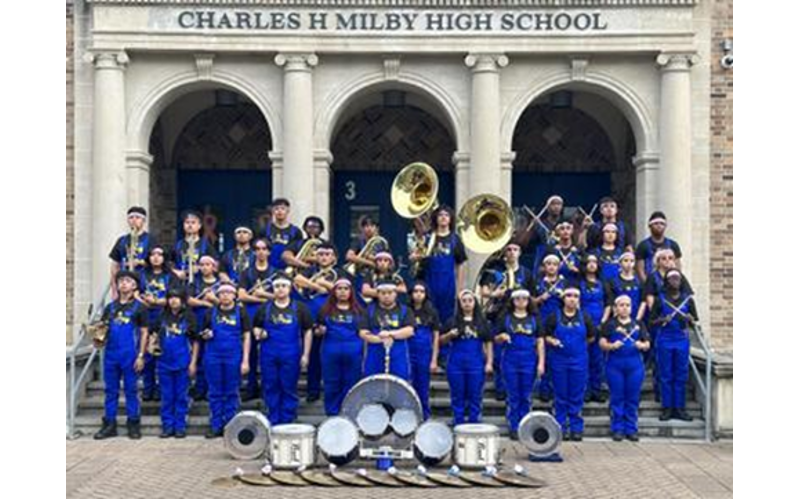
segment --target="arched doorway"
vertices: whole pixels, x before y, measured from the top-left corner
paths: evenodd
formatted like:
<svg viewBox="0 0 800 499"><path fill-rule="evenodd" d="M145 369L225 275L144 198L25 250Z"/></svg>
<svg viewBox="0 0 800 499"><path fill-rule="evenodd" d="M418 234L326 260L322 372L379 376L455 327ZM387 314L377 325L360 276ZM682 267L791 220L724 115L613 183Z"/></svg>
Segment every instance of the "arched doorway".
<svg viewBox="0 0 800 499"><path fill-rule="evenodd" d="M172 241L181 236L180 212L192 208L203 213L206 223L206 235L221 249L231 248L233 241L233 231L238 224L248 224L256 231L267 217L272 188L269 152L272 148L272 139L268 125L258 107L241 94L232 91L219 89L192 92L179 98L168 106L158 118L150 138L150 152L154 157L151 178L151 229L160 241Z"/></svg>
<svg viewBox="0 0 800 499"><path fill-rule="evenodd" d="M636 227L636 176L632 160L636 153L636 141L629 122L618 108L602 97L592 93L558 90L547 93L530 104L521 116L514 131L512 150L516 153L512 178L512 203L516 208L524 204L540 209L551 194L559 194L564 198L568 216L580 208L589 213L601 197L611 195L618 201L621 217L629 227ZM595 211L594 219L599 220L599 211Z"/></svg>
<svg viewBox="0 0 800 499"><path fill-rule="evenodd" d="M435 168L439 177L439 203L453 205L455 194L453 167L453 157L456 147L453 137L428 100L418 95L398 90L389 90L364 96L352 105L334 132L331 149L333 157L332 169L333 177L331 199L335 244L343 251L359 231L358 222L363 215L371 215L379 220L382 234L389 242L393 252L399 260L398 264L403 266L407 263L406 236L411 225L395 213L390 202L391 184L397 172L404 166L412 162L421 161L429 164Z"/></svg>

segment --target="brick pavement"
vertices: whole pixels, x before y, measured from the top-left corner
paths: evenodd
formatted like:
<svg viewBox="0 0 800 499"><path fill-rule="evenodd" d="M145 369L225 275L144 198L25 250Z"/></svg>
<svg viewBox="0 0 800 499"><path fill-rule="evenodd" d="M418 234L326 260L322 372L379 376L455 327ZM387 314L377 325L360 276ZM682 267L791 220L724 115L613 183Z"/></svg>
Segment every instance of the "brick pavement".
<svg viewBox="0 0 800 499"><path fill-rule="evenodd" d="M504 439L506 464L522 463L532 475L546 480L549 485L545 489L485 488L456 489L322 488L256 487L244 485L227 488L211 486L211 479L231 474L238 465L248 472L256 471L262 463L232 461L225 452L221 440L208 441L197 436L183 440L148 438L133 442L124 437L98 442L84 438L66 443L66 474L67 498L106 498L147 499L189 497L193 499L234 497L239 498L268 497L272 498L357 499L361 498L402 499L426 498L435 493L437 499L484 497L489 493L493 498L564 497L626 498L653 497L731 497L733 488L733 443L728 441L710 444L658 441L644 441L637 444L599 440L562 444L563 463L534 464L526 462L520 445Z"/></svg>

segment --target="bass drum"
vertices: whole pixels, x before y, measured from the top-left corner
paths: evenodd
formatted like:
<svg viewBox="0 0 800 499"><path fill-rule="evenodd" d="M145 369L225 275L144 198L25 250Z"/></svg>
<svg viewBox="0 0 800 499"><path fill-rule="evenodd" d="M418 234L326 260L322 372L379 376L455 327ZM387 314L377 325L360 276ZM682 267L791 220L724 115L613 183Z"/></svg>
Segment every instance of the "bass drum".
<svg viewBox="0 0 800 499"><path fill-rule="evenodd" d="M252 460L261 457L269 448L271 426L268 420L260 411L241 411L224 427L224 442L226 450L233 458L243 460Z"/></svg>
<svg viewBox="0 0 800 499"><path fill-rule="evenodd" d="M349 419L344 417L337 416L326 419L317 429L317 447L324 458L330 463L340 466L347 464L354 460L358 457L359 447L359 435L357 426Z"/></svg>
<svg viewBox="0 0 800 499"><path fill-rule="evenodd" d="M390 408L393 412L402 409L412 410L418 421L423 421L422 407L419 399L411 384L399 377L388 374L378 374L362 379L347 393L341 408L341 415L356 421L361 408L369 404L379 404Z"/></svg>
<svg viewBox="0 0 800 499"><path fill-rule="evenodd" d="M548 413L540 411L534 411L529 413L521 420L518 431L519 440L526 448L532 456L539 457L545 457L554 454L558 449L562 440L562 435L560 426L553 416Z"/></svg>

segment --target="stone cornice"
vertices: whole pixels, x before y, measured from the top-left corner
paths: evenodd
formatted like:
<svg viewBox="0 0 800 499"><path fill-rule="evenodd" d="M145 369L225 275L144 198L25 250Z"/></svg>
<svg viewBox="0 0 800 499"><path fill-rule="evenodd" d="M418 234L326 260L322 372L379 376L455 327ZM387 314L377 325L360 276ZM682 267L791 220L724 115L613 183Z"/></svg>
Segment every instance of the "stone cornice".
<svg viewBox="0 0 800 499"><path fill-rule="evenodd" d="M89 4L126 5L173 5L231 7L265 6L280 7L318 7L341 8L354 7L423 8L523 8L527 7L548 8L611 8L638 7L690 7L696 5L698 0L86 0Z"/></svg>

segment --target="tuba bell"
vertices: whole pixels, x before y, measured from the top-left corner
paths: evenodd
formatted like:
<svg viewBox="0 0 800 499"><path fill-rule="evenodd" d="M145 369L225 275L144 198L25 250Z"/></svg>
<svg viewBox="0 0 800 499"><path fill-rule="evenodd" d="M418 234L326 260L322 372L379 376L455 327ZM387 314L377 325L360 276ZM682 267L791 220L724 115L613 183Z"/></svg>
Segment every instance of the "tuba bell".
<svg viewBox="0 0 800 499"><path fill-rule="evenodd" d="M513 213L508 204L500 197L490 194L482 194L470 198L459 211L457 218L457 231L465 246L473 252L485 254L491 254L503 248L512 237L515 226Z"/></svg>
<svg viewBox="0 0 800 499"><path fill-rule="evenodd" d="M408 253L418 252L424 258L430 255L435 238L431 235L426 243L426 233L430 233L431 227L430 215L438 206L438 177L433 167L424 162L415 162L406 166L398 173L393 182L391 190L391 198L393 207L396 213L402 217L420 222L409 242ZM414 278L419 274L421 260L413 261L410 272Z"/></svg>

